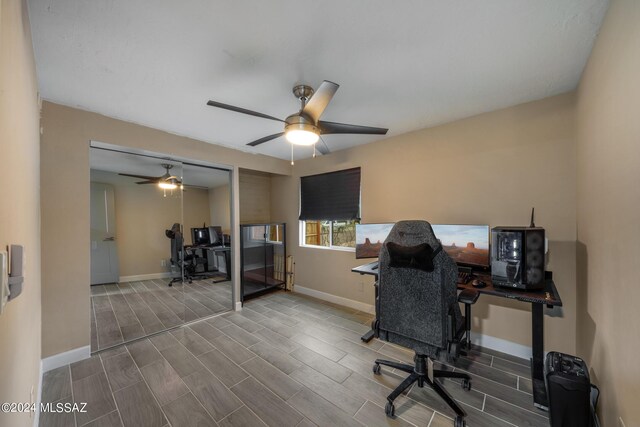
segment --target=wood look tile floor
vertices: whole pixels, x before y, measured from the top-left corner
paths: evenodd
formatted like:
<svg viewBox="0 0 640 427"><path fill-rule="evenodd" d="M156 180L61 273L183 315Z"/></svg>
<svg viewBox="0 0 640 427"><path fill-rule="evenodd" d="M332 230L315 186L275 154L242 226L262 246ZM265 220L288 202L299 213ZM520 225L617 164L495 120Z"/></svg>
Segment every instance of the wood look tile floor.
<svg viewBox="0 0 640 427"><path fill-rule="evenodd" d="M42 402L88 402L88 412L82 414L42 413L40 426L136 426L334 426L452 426L454 413L429 389L415 386L396 400L396 419L388 419L383 411L386 397L406 376L383 367L381 376L372 373L372 361L379 357L411 363L413 355L407 350L375 339L364 344L359 337L372 317L367 314L290 292L279 292L248 301L242 311L226 313L98 353L89 359L48 372L44 376ZM533 407L527 362L516 357L478 348L453 364L444 364L443 368L468 372L472 377L473 390L466 392L457 381L445 380L444 385L468 413L467 424L472 427L517 426L548 426L547 414Z"/></svg>
<svg viewBox="0 0 640 427"><path fill-rule="evenodd" d="M232 306L231 285L230 281L214 283L210 280L194 281L190 284L174 283L171 287L167 286L169 279L158 279L91 286L91 348L93 352L131 341L172 328L186 323L230 310Z"/></svg>

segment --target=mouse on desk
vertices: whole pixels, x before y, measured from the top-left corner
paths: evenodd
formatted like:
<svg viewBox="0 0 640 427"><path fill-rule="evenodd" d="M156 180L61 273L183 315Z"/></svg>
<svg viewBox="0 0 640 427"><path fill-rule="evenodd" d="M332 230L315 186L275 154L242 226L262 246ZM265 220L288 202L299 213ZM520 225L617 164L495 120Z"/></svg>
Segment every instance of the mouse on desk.
<svg viewBox="0 0 640 427"><path fill-rule="evenodd" d="M487 286L487 284L483 281L478 279L474 279L471 284L475 288L483 288Z"/></svg>

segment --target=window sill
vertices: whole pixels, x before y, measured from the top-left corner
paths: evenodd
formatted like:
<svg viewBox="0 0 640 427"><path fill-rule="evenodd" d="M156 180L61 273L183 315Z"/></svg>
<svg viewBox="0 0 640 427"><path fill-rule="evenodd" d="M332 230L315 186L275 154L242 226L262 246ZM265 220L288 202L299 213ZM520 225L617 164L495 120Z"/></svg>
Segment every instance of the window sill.
<svg viewBox="0 0 640 427"><path fill-rule="evenodd" d="M334 246L330 247L324 246L308 245L304 244L300 244L299 247L304 248L315 249L326 250L330 250L342 252L350 252L354 253L355 252L355 248L346 247Z"/></svg>

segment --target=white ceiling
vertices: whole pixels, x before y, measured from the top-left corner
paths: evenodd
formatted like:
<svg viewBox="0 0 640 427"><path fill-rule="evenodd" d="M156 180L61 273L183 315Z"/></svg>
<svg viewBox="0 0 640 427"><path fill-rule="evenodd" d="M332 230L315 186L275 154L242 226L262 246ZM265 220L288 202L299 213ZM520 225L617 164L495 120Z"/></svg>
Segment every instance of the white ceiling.
<svg viewBox="0 0 640 427"><path fill-rule="evenodd" d="M387 128L395 135L572 90L576 87L607 7L608 0L408 0L404 1L362 0L287 1L159 0L28 0L41 94L45 99L213 143L284 158L290 157L290 146L281 138L254 148L244 145L254 139L283 130L281 123L208 107L205 101L212 99L284 118L300 107L290 91L294 83L306 83L316 87L325 79L342 85L321 119ZM379 136L326 135L324 140L333 151L378 140ZM311 156L311 150L296 147L296 158Z"/></svg>
<svg viewBox="0 0 640 427"><path fill-rule="evenodd" d="M103 171L115 173L108 182L122 184L130 183L131 185L144 180L130 177L123 177L116 174L122 173L158 177L164 174L165 170L160 164L172 164L171 174L182 178L184 184L197 186L205 188L213 188L229 184L229 172L205 167L198 167L190 165L183 165L179 163L153 157L111 151L99 149L92 149L90 153L90 167L92 171ZM109 175L99 174L103 182Z"/></svg>

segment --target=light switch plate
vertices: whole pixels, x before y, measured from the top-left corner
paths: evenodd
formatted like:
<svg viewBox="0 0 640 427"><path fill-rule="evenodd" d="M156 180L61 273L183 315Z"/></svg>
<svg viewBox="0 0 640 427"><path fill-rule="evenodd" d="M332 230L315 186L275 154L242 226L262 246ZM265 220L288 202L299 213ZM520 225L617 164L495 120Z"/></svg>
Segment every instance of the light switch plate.
<svg viewBox="0 0 640 427"><path fill-rule="evenodd" d="M4 307L8 301L9 296L8 275L8 255L7 251L0 251L0 314L2 314Z"/></svg>

